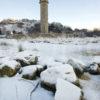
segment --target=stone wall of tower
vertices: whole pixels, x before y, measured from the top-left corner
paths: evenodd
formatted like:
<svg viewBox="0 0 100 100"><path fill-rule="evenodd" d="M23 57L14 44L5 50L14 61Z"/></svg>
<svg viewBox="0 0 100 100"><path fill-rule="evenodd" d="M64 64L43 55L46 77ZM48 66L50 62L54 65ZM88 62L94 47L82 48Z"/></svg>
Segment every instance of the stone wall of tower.
<svg viewBox="0 0 100 100"><path fill-rule="evenodd" d="M41 22L41 33L48 33L48 0L40 0L40 8Z"/></svg>

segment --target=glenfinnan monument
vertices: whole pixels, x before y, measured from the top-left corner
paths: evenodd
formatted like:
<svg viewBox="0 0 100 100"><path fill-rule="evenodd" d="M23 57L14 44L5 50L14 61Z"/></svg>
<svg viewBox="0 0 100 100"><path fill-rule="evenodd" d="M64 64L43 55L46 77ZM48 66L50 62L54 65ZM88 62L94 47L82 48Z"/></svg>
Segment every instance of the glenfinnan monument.
<svg viewBox="0 0 100 100"><path fill-rule="evenodd" d="M44 34L48 33L48 0L40 0L40 10L41 20L40 25L41 23L41 33L45 33Z"/></svg>

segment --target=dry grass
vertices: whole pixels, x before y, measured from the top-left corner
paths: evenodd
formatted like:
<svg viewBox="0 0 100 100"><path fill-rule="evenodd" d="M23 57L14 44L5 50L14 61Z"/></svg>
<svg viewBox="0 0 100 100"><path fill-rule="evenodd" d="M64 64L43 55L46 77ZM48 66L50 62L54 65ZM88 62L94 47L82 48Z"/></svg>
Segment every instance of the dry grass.
<svg viewBox="0 0 100 100"><path fill-rule="evenodd" d="M20 44L18 47L18 52L20 52L24 51L24 49L22 45Z"/></svg>
<svg viewBox="0 0 100 100"><path fill-rule="evenodd" d="M88 73L84 73L80 78L80 79L85 80L90 80L90 75Z"/></svg>
<svg viewBox="0 0 100 100"><path fill-rule="evenodd" d="M10 45L6 42L2 42L1 41L0 46L7 46Z"/></svg>
<svg viewBox="0 0 100 100"><path fill-rule="evenodd" d="M82 55L89 56L100 56L100 51L84 51L83 50Z"/></svg>

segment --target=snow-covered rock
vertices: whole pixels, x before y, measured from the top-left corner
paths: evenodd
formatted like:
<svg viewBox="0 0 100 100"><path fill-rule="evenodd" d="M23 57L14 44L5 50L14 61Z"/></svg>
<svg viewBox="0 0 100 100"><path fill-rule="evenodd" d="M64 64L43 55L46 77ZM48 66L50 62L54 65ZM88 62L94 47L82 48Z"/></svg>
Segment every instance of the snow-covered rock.
<svg viewBox="0 0 100 100"><path fill-rule="evenodd" d="M55 91L55 85L57 81L58 78L62 78L62 79L70 81L68 82L76 83L77 82L77 78L73 69L72 66L71 66L67 64L63 65L61 67L61 65L57 67L53 67L49 68L46 70L42 72L40 76L41 76L41 84L43 87L53 91Z"/></svg>
<svg viewBox="0 0 100 100"><path fill-rule="evenodd" d="M95 63L93 63L88 66L90 67L86 67L85 70L91 74L100 74L100 68L99 64Z"/></svg>
<svg viewBox="0 0 100 100"><path fill-rule="evenodd" d="M69 82L62 79L58 79L57 81L57 85L56 86L57 90L55 96L55 100L81 100L82 96L81 89L78 87Z"/></svg>
<svg viewBox="0 0 100 100"><path fill-rule="evenodd" d="M83 75L85 66L86 66L82 61L72 58L73 59L69 59L67 63L71 65L73 68L77 76L78 78L79 76L79 78Z"/></svg>
<svg viewBox="0 0 100 100"><path fill-rule="evenodd" d="M14 59L20 63L22 67L29 65L32 65L37 64L38 58L38 57L33 54L31 53L33 52L27 51L22 51L24 52L19 52L19 53L15 55Z"/></svg>
<svg viewBox="0 0 100 100"><path fill-rule="evenodd" d="M22 78L29 79L31 80L36 78L37 68L36 66L31 65L29 66L24 67L20 70L22 71L21 75L22 73Z"/></svg>
<svg viewBox="0 0 100 100"><path fill-rule="evenodd" d="M47 66L38 65L34 65L37 67L37 76L41 77L40 76L41 72L47 69Z"/></svg>
<svg viewBox="0 0 100 100"><path fill-rule="evenodd" d="M0 63L0 76L2 76L6 75L10 77L16 74L18 70L19 70L21 66L19 65L21 64L16 61L8 58L3 58L1 62Z"/></svg>
<svg viewBox="0 0 100 100"><path fill-rule="evenodd" d="M22 79L23 78L31 80L36 78L36 76L40 76L40 73L45 70L45 66L37 65L29 65L31 66L26 66L21 69L20 71L22 75Z"/></svg>

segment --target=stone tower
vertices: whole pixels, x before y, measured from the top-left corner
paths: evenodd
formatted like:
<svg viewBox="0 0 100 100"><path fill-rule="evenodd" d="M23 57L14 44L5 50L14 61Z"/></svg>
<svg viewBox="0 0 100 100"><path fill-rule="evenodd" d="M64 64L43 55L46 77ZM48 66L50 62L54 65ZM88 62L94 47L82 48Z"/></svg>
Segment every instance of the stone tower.
<svg viewBox="0 0 100 100"><path fill-rule="evenodd" d="M41 20L40 25L41 23L41 33L45 34L48 33L48 0L40 0L40 10Z"/></svg>

